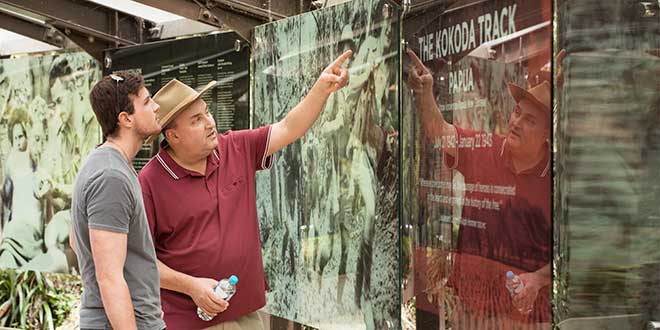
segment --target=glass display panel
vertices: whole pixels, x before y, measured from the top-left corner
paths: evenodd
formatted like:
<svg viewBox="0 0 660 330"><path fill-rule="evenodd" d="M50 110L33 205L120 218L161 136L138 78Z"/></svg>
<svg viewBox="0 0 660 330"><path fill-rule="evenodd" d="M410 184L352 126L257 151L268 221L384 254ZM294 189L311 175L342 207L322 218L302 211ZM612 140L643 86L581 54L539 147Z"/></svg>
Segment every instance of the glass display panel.
<svg viewBox="0 0 660 330"><path fill-rule="evenodd" d="M258 174L257 201L261 228L264 265L271 290L268 294L267 312L322 329L395 329L399 327L398 219L399 43L399 8L389 1L368 0L350 2L256 27L253 37L251 101L255 128L281 120L306 94L325 67L348 48L355 52L345 64L351 74L349 85L331 96L317 121L304 137L279 152L272 170Z"/></svg>
<svg viewBox="0 0 660 330"><path fill-rule="evenodd" d="M404 37L407 50L403 55L402 126L402 255L403 329L550 329L551 325L551 142L551 23L551 4L549 0L526 1L439 1L413 5L404 18Z"/></svg>

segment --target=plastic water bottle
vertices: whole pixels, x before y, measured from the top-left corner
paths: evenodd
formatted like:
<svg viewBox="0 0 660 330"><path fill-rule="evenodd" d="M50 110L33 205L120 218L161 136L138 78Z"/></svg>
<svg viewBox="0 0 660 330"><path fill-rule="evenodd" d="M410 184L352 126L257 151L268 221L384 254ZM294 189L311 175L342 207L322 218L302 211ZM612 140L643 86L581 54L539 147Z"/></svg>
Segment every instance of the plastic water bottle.
<svg viewBox="0 0 660 330"><path fill-rule="evenodd" d="M524 287L524 283L522 281L519 276L515 275L512 271L507 271L506 276L506 287L512 297L517 294L518 294L523 291Z"/></svg>
<svg viewBox="0 0 660 330"><path fill-rule="evenodd" d="M233 275L228 279L224 279L220 280L214 289L214 291L218 296L226 301L229 301L236 291L236 285L238 282L238 276ZM202 309L198 307L197 310L197 314L199 318L205 321L209 321L214 318L205 313Z"/></svg>
<svg viewBox="0 0 660 330"><path fill-rule="evenodd" d="M512 297L522 292L525 286L524 282L522 280L519 276L514 274L511 270L506 273L506 287ZM529 314L533 308L533 304L529 305L519 306L519 304L514 303L514 307L522 314Z"/></svg>

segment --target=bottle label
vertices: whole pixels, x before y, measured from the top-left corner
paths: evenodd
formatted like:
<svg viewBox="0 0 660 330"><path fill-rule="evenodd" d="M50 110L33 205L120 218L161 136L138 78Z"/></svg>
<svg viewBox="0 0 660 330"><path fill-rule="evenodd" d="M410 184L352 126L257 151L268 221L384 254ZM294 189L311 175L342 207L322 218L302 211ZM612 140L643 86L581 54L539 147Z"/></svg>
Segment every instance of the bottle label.
<svg viewBox="0 0 660 330"><path fill-rule="evenodd" d="M220 289L221 290L217 290L216 293L220 298L225 300L230 296L224 292L224 291Z"/></svg>

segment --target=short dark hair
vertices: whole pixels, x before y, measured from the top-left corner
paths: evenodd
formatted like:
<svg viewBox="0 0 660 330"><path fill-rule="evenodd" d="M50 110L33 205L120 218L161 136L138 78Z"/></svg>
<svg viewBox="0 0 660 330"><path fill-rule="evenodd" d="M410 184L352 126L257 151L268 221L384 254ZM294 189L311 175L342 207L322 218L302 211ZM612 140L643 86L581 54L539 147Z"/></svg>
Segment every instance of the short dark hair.
<svg viewBox="0 0 660 330"><path fill-rule="evenodd" d="M8 134L9 136L10 143L13 147L14 143L14 138L13 133L14 135L14 129L16 125L19 125L22 130L24 134L26 139L27 139L27 129L24 122L20 121L14 121L9 124Z"/></svg>
<svg viewBox="0 0 660 330"><path fill-rule="evenodd" d="M62 83L67 83L70 79L72 74L72 70L67 59L57 59L55 63L52 67L50 71L49 78L49 85L52 86L56 79L60 78L62 81Z"/></svg>
<svg viewBox="0 0 660 330"><path fill-rule="evenodd" d="M116 133L118 125L118 116L121 112L134 113L134 108L131 100L129 97L130 94L137 96L141 88L144 87L144 80L142 76L138 74L127 72L118 72L114 74L124 79L118 82L114 80L109 76L103 77L93 88L90 93L90 103L97 119L101 127L104 140Z"/></svg>

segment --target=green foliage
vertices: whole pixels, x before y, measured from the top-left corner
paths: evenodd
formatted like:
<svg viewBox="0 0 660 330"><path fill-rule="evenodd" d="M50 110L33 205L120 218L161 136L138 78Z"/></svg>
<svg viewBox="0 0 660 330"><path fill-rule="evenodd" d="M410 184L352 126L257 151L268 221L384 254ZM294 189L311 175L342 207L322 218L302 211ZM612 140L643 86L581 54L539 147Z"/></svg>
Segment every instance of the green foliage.
<svg viewBox="0 0 660 330"><path fill-rule="evenodd" d="M61 274L49 274L26 270L15 270L8 269L0 271L0 326L27 329L46 329L53 330L62 323L71 310L74 309L79 299L81 287L80 280L74 276Z"/></svg>

